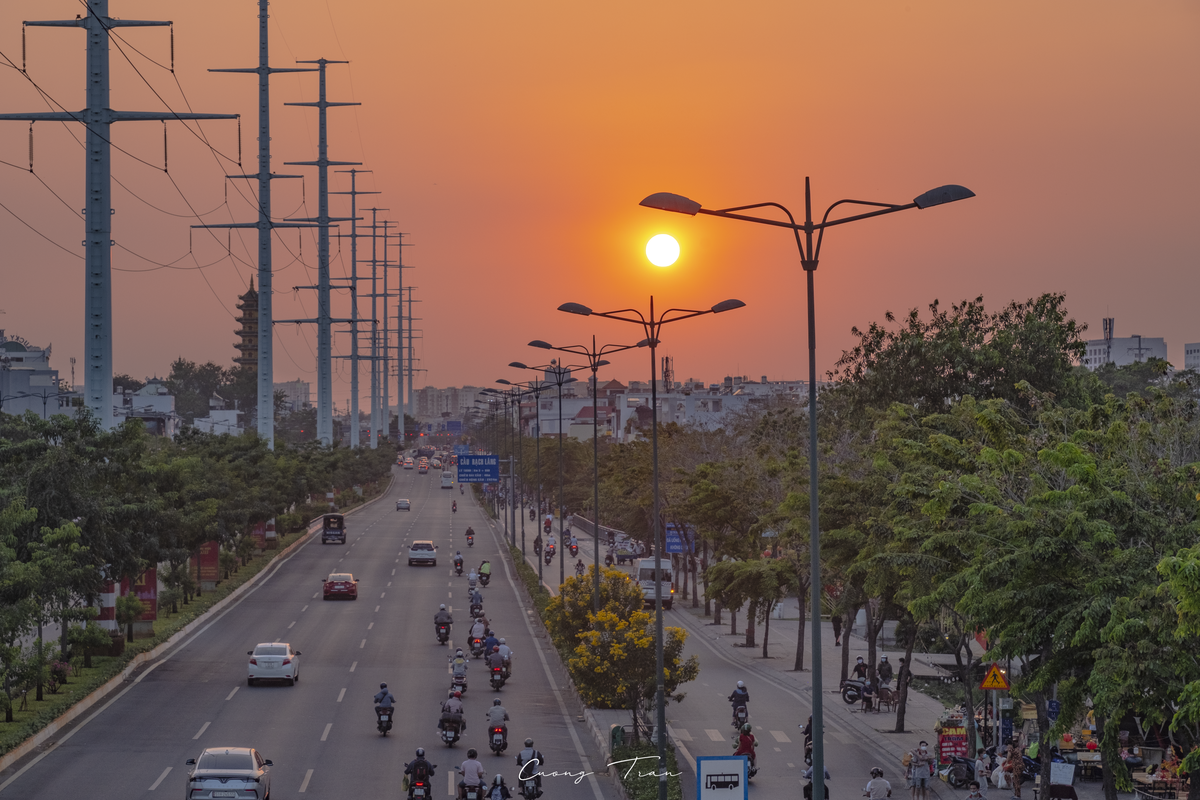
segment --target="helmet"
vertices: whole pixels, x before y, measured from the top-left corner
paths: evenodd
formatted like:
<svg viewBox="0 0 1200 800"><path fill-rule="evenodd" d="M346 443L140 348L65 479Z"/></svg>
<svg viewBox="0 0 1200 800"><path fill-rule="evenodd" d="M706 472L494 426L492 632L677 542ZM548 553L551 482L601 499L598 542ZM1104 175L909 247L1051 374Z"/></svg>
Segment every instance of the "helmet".
<svg viewBox="0 0 1200 800"><path fill-rule="evenodd" d="M744 688L744 682L739 680L738 682L737 680L737 688L741 689Z"/></svg>
<svg viewBox="0 0 1200 800"><path fill-rule="evenodd" d="M446 608L445 604L441 604L440 606L440 610L446 610Z"/></svg>
<svg viewBox="0 0 1200 800"><path fill-rule="evenodd" d="M499 647L500 646L496 645L492 647L492 652L499 652Z"/></svg>
<svg viewBox="0 0 1200 800"><path fill-rule="evenodd" d="M524 743L526 747L532 747L534 743L533 739L531 738L527 738Z"/></svg>
<svg viewBox="0 0 1200 800"><path fill-rule="evenodd" d="M863 659L861 656L856 658L857 663L863 663Z"/></svg>
<svg viewBox="0 0 1200 800"><path fill-rule="evenodd" d="M881 657L881 661L884 662L888 661L887 660L887 656L886 655L882 655Z"/></svg>
<svg viewBox="0 0 1200 800"><path fill-rule="evenodd" d="M456 651L456 656L462 656L464 651L460 648L459 647Z"/></svg>
<svg viewBox="0 0 1200 800"><path fill-rule="evenodd" d="M493 783L496 786L500 786L504 785L504 779L502 775L498 774L494 776Z"/></svg>
<svg viewBox="0 0 1200 800"><path fill-rule="evenodd" d="M454 697L457 698L461 698L461 691L455 691L454 693Z"/></svg>
<svg viewBox="0 0 1200 800"><path fill-rule="evenodd" d="M505 640L504 638L500 638L499 641L500 644L505 644Z"/></svg>
<svg viewBox="0 0 1200 800"><path fill-rule="evenodd" d="M500 706L501 704L501 699L496 697L493 701L493 705L496 706Z"/></svg>
<svg viewBox="0 0 1200 800"><path fill-rule="evenodd" d="M418 758L422 758L425 756L425 752L423 748L416 748L415 754Z"/></svg>
<svg viewBox="0 0 1200 800"><path fill-rule="evenodd" d="M473 759L477 758L478 754L476 749L470 748L467 753L468 759Z"/></svg>
<svg viewBox="0 0 1200 800"><path fill-rule="evenodd" d="M882 769L878 767L873 767L870 772L872 778L882 778L884 773Z"/></svg>
<svg viewBox="0 0 1200 800"><path fill-rule="evenodd" d="M380 689L383 690L383 689L387 689L387 684L385 683L381 683L380 685Z"/></svg>
<svg viewBox="0 0 1200 800"><path fill-rule="evenodd" d="M746 723L741 726L741 732L747 734L751 733L752 728L750 723Z"/></svg>

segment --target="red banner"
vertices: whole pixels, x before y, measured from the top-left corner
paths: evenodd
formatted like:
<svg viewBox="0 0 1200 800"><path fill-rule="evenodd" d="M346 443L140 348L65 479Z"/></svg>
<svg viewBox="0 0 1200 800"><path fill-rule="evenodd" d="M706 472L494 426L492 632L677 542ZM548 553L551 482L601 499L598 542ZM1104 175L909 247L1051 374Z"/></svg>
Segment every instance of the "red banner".
<svg viewBox="0 0 1200 800"><path fill-rule="evenodd" d="M254 538L257 549L265 549L267 523L263 523L258 523L251 531L250 535Z"/></svg>
<svg viewBox="0 0 1200 800"><path fill-rule="evenodd" d="M968 751L966 730L966 726L953 726L943 725L939 737L938 746L939 762L943 764L950 762L950 756L966 756Z"/></svg>
<svg viewBox="0 0 1200 800"><path fill-rule="evenodd" d="M219 580L219 543L215 541L209 541L200 545L196 561L197 565L197 579L200 581L215 582Z"/></svg>
<svg viewBox="0 0 1200 800"><path fill-rule="evenodd" d="M139 619L143 621L155 621L157 617L157 583L156 568L150 568L143 573L134 584L133 590L136 595L144 604L145 610ZM122 579L120 590L122 596L128 595L129 591L128 579Z"/></svg>

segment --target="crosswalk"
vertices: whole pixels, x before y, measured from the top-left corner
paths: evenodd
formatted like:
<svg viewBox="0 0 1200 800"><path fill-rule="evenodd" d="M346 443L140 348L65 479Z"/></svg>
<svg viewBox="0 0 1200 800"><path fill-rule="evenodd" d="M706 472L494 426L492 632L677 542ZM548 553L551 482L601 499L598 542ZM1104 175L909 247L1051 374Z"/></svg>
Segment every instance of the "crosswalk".
<svg viewBox="0 0 1200 800"><path fill-rule="evenodd" d="M680 741L689 742L696 741L691 733L686 729L672 726L671 730L675 739ZM722 731L715 729L704 729L704 732L709 740L716 742L724 742L732 738L732 733L727 737ZM783 731L772 730L767 732L779 743L789 743L793 740Z"/></svg>

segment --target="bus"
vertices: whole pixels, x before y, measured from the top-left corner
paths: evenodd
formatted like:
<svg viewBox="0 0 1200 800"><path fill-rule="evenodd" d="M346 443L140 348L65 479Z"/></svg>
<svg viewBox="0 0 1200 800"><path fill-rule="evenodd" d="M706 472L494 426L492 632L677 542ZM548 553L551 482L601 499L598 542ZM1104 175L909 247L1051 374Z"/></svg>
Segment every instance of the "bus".
<svg viewBox="0 0 1200 800"><path fill-rule="evenodd" d="M642 590L645 604L653 606L655 602L655 571L653 558L644 558L639 561L637 579L639 586ZM664 610L671 610L674 592L672 568L669 558L661 558L661 574L658 579L661 586L661 594Z"/></svg>
<svg viewBox="0 0 1200 800"><path fill-rule="evenodd" d="M454 484L454 476L452 471L443 471L441 474L441 483L440 488L445 489L452 489Z"/></svg>
<svg viewBox="0 0 1200 800"><path fill-rule="evenodd" d="M338 542L342 544L346 544L346 535L343 515L330 513L322 516L322 533L321 540L323 544L333 541Z"/></svg>

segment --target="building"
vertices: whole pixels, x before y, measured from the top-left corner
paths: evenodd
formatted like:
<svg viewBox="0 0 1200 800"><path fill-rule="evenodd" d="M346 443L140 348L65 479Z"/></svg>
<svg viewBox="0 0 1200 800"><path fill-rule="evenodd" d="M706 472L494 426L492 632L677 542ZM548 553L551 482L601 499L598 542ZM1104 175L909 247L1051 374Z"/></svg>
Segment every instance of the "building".
<svg viewBox="0 0 1200 800"><path fill-rule="evenodd" d="M1200 343L1189 343L1184 345L1185 349L1184 366L1184 370L1193 370L1200 371Z"/></svg>
<svg viewBox="0 0 1200 800"><path fill-rule="evenodd" d="M254 287L253 276L248 291L239 297L239 302L236 307L242 313L236 318L242 327L234 333L240 338L234 346L239 352L239 356L233 359L234 363L243 366L257 369L259 344L258 305L258 293Z"/></svg>
<svg viewBox="0 0 1200 800"><path fill-rule="evenodd" d="M288 410L294 412L311 407L310 394L310 382L298 380L283 382L277 382L273 384L273 392L277 394L282 392L285 396Z"/></svg>
<svg viewBox="0 0 1200 800"><path fill-rule="evenodd" d="M193 426L197 429L212 434L225 434L239 435L244 431L239 418L244 412L234 409L228 409L226 401L218 395L214 394L209 401L209 413L207 417L194 419Z"/></svg>
<svg viewBox="0 0 1200 800"><path fill-rule="evenodd" d="M136 391L126 390L113 394L113 401L115 421L118 425L129 419L140 419L151 434L172 438L178 430L179 418L175 412L175 401L164 381L155 377L150 379L145 386Z"/></svg>
<svg viewBox="0 0 1200 800"><path fill-rule="evenodd" d="M28 411L34 411L44 420L72 404L70 388L61 383L56 370L50 368L51 347L38 348L20 336L9 336L0 329L0 411L18 416Z"/></svg>
<svg viewBox="0 0 1200 800"><path fill-rule="evenodd" d="M1093 371L1106 364L1111 363L1118 367L1145 361L1151 358L1167 360L1167 344L1163 338L1152 338L1135 335L1125 338L1115 338L1115 318L1105 318L1102 322L1104 338L1088 341L1082 365Z"/></svg>

